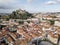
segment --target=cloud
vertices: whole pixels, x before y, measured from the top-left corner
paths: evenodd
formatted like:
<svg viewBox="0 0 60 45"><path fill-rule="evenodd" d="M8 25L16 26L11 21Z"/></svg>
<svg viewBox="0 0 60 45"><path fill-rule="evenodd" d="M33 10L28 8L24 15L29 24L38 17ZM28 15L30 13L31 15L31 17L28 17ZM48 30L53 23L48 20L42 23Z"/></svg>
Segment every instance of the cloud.
<svg viewBox="0 0 60 45"><path fill-rule="evenodd" d="M18 6L21 6L20 1L21 0L0 0L0 9L12 9L21 8ZM34 0L25 0L29 3L30 3Z"/></svg>
<svg viewBox="0 0 60 45"><path fill-rule="evenodd" d="M55 1L49 1L44 4L49 5L57 4L57 2Z"/></svg>
<svg viewBox="0 0 60 45"><path fill-rule="evenodd" d="M28 3L29 1L29 3L33 1L34 0L27 0Z"/></svg>
<svg viewBox="0 0 60 45"><path fill-rule="evenodd" d="M0 4L5 4L14 3L18 0L0 0Z"/></svg>
<svg viewBox="0 0 60 45"><path fill-rule="evenodd" d="M16 3L17 0L0 0L0 5L10 5L12 3Z"/></svg>
<svg viewBox="0 0 60 45"><path fill-rule="evenodd" d="M17 2L17 0L0 0L0 9L10 9L14 8L13 4Z"/></svg>
<svg viewBox="0 0 60 45"><path fill-rule="evenodd" d="M58 1L60 2L60 0L55 0Z"/></svg>
<svg viewBox="0 0 60 45"><path fill-rule="evenodd" d="M13 9L13 7L4 5L0 5L0 9Z"/></svg>

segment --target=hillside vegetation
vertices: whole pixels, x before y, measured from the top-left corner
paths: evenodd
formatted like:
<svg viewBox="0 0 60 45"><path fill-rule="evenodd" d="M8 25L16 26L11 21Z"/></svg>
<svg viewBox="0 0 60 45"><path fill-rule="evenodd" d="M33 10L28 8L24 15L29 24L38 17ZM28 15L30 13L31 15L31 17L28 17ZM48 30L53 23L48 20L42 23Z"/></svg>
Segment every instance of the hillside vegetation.
<svg viewBox="0 0 60 45"><path fill-rule="evenodd" d="M20 10L22 9L14 11L9 15L5 15L1 16L0 14L0 20L1 18L4 19L24 19L33 18L32 14L24 10Z"/></svg>

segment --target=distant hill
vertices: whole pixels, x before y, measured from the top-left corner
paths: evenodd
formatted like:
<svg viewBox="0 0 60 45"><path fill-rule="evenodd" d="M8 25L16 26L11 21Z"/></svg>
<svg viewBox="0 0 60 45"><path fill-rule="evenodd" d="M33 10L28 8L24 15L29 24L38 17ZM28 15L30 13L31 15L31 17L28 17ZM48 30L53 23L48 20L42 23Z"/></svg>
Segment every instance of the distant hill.
<svg viewBox="0 0 60 45"><path fill-rule="evenodd" d="M5 13L7 14L5 14L1 13L0 16L0 18L7 19L5 18L12 19L26 19L34 17L32 15L32 14L24 10L19 9L19 10L14 11L10 14ZM3 16L2 17L2 15L3 15Z"/></svg>
<svg viewBox="0 0 60 45"><path fill-rule="evenodd" d="M10 13L0 13L1 16L8 15L10 15Z"/></svg>
<svg viewBox="0 0 60 45"><path fill-rule="evenodd" d="M10 16L10 18L17 19L23 19L32 18L33 17L32 14L24 10L18 9L20 10L13 11Z"/></svg>
<svg viewBox="0 0 60 45"><path fill-rule="evenodd" d="M35 17L40 18L42 14L43 15L60 15L60 12L53 12L41 13L42 12L36 13L30 13L25 10L20 9L15 11L14 11L11 13L0 13L0 20L1 18L6 19L26 19Z"/></svg>

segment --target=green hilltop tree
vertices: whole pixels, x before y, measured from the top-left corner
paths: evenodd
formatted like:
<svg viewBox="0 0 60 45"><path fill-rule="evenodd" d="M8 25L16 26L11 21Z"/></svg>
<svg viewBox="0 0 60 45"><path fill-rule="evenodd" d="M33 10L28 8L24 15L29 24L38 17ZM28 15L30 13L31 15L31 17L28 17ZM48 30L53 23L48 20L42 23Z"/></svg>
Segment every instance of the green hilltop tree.
<svg viewBox="0 0 60 45"><path fill-rule="evenodd" d="M49 20L51 25L54 25L55 21L56 20Z"/></svg>
<svg viewBox="0 0 60 45"><path fill-rule="evenodd" d="M31 14L24 10L15 10L17 11L13 11L11 15L9 17L13 19L28 19L30 16L32 18L33 17L32 14Z"/></svg>

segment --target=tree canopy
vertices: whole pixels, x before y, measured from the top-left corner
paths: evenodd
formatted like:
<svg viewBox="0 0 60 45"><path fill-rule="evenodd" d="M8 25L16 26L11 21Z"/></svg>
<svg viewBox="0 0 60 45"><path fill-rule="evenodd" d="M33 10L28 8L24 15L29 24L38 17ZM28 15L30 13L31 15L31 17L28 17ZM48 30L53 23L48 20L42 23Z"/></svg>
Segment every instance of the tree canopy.
<svg viewBox="0 0 60 45"><path fill-rule="evenodd" d="M6 20L11 19L24 19L33 18L35 16L32 16L32 14L24 10L17 10L15 11L14 11L9 15L0 16L0 18L4 19L8 19Z"/></svg>

